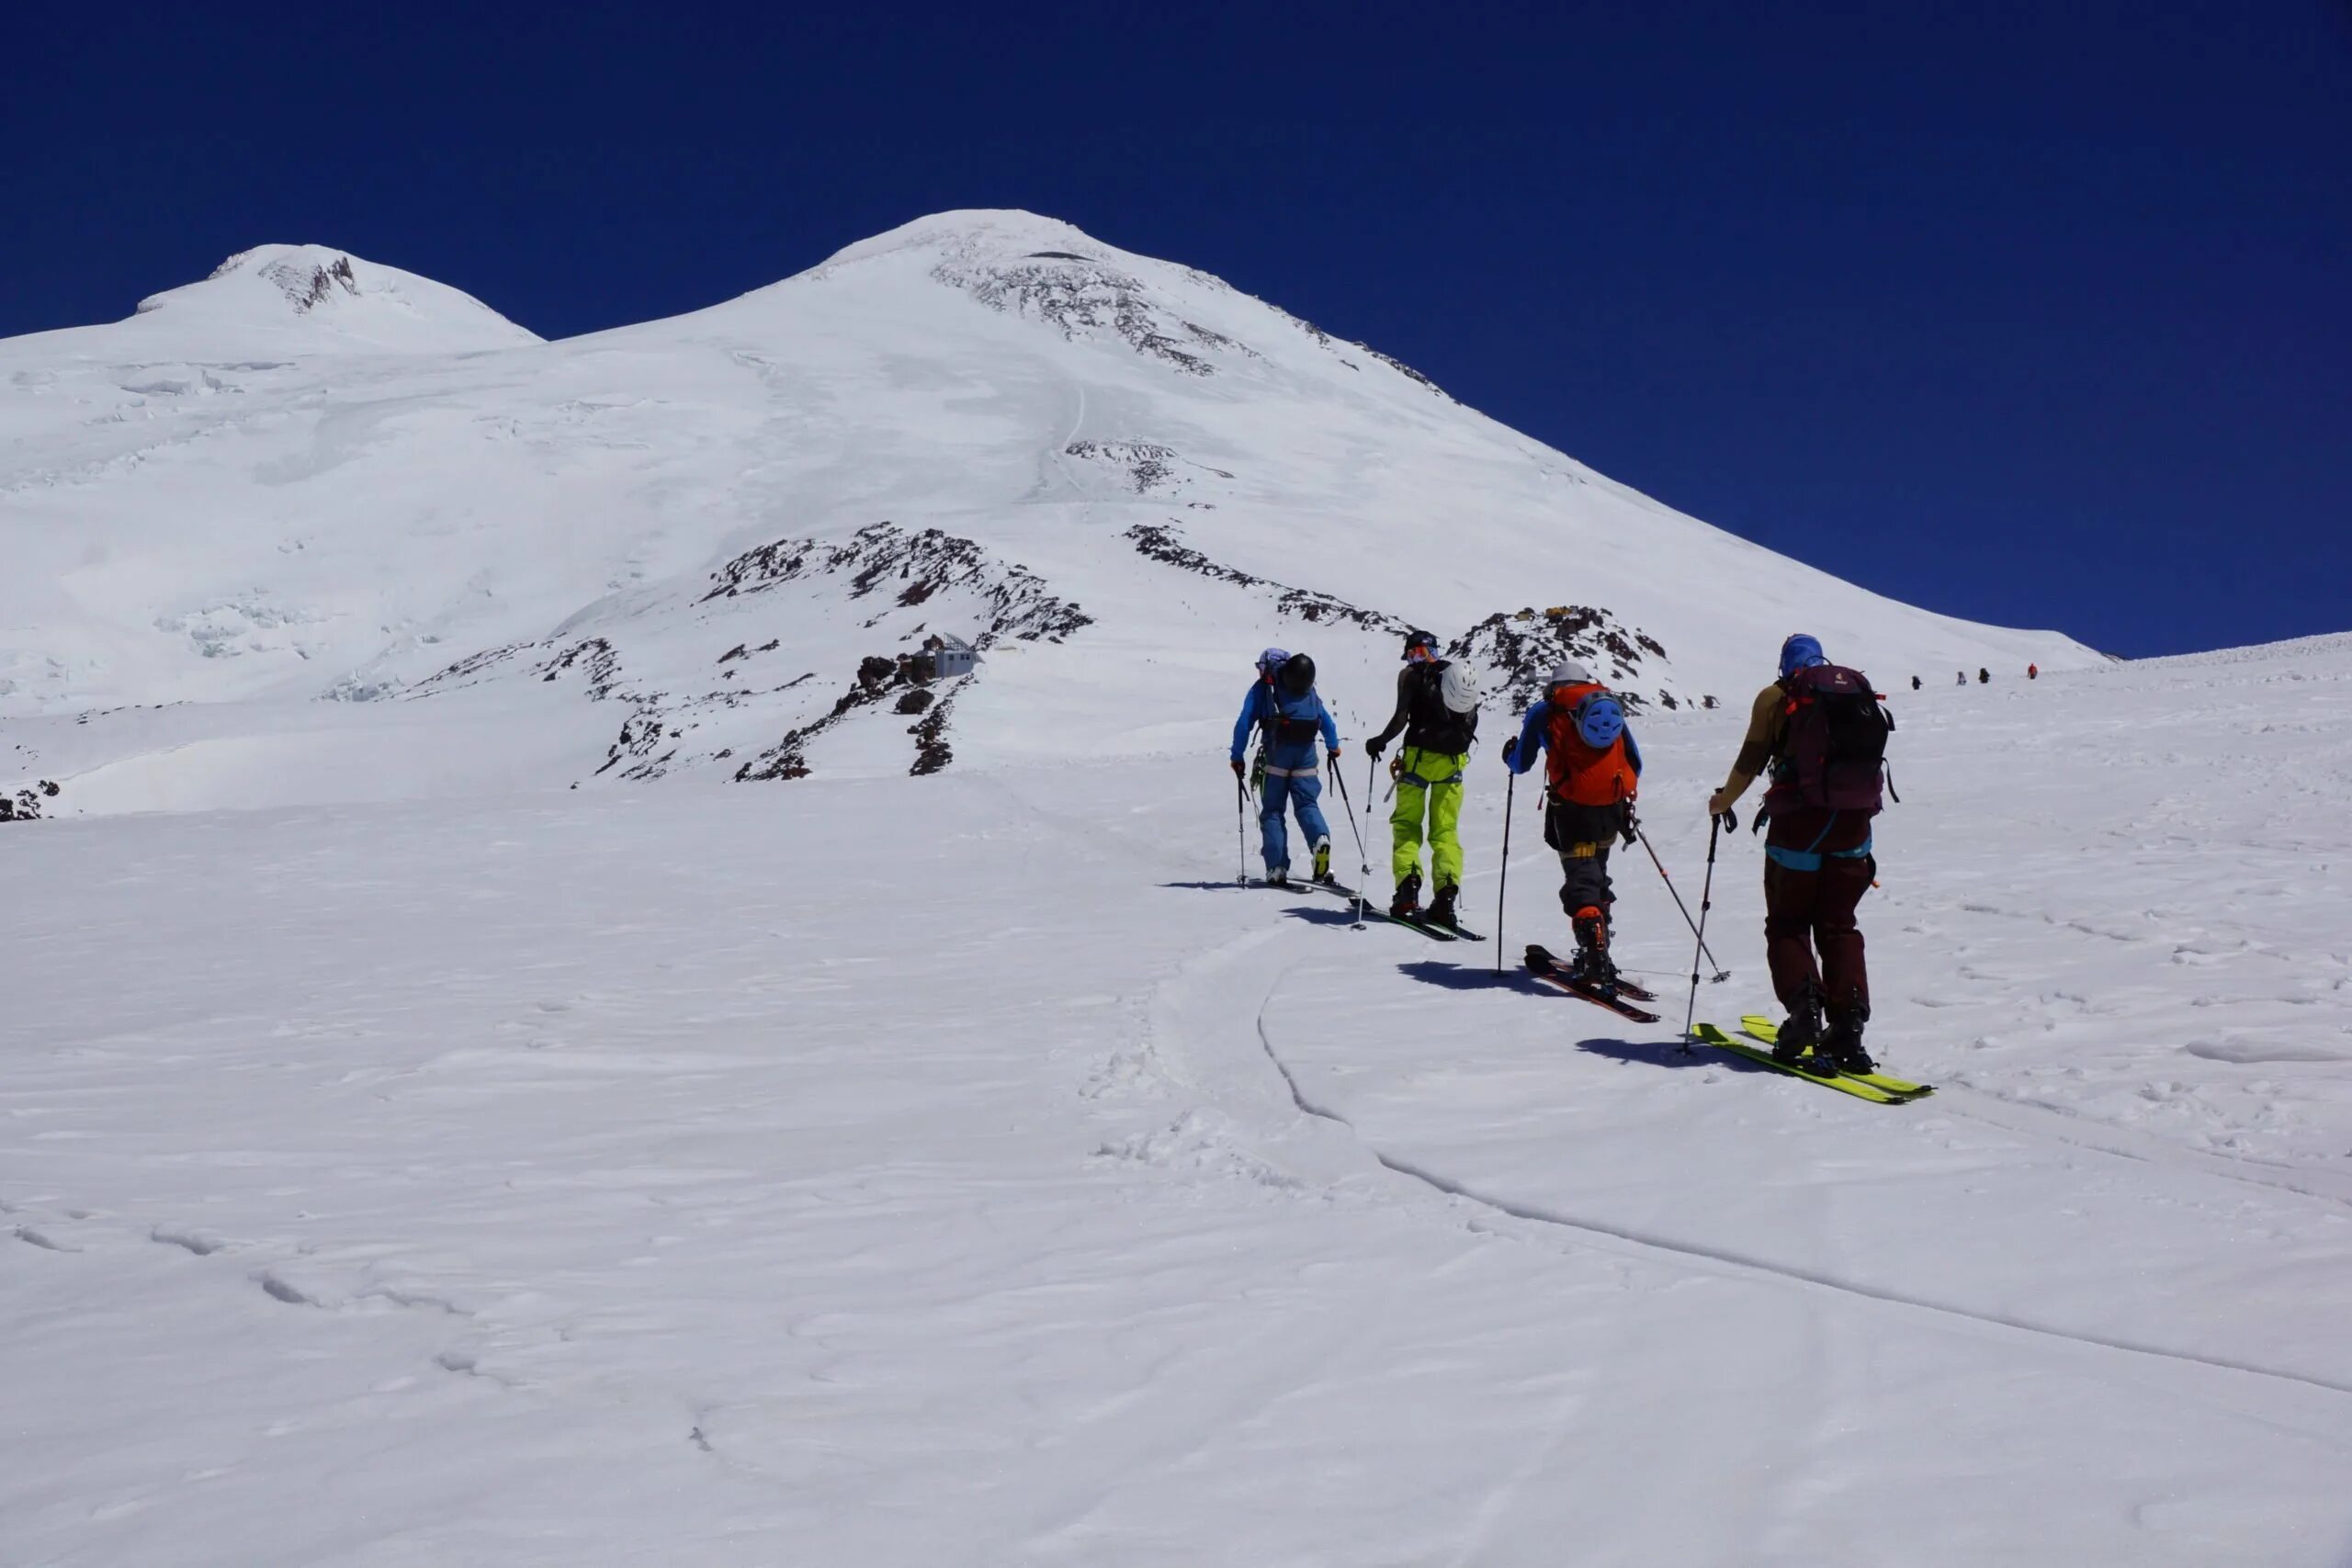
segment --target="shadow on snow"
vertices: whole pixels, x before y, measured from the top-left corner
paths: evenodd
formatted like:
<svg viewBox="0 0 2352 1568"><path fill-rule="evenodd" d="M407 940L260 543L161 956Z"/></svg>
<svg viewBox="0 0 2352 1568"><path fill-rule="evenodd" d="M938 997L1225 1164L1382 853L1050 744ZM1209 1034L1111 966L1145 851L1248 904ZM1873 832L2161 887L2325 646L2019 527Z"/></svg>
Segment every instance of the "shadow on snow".
<svg viewBox="0 0 2352 1568"><path fill-rule="evenodd" d="M1672 1069L1703 1066L1718 1067L1736 1072L1781 1076L1777 1070L1734 1053L1705 1047L1694 1047L1687 1052L1679 1039L1643 1042L1597 1038L1577 1042L1577 1049L1614 1060Z"/></svg>
<svg viewBox="0 0 2352 1568"><path fill-rule="evenodd" d="M1489 963L1480 966L1437 960L1420 960L1398 964L1399 972L1419 982L1457 991L1499 990L1543 996L1559 995L1544 987L1522 968L1509 968L1498 974Z"/></svg>

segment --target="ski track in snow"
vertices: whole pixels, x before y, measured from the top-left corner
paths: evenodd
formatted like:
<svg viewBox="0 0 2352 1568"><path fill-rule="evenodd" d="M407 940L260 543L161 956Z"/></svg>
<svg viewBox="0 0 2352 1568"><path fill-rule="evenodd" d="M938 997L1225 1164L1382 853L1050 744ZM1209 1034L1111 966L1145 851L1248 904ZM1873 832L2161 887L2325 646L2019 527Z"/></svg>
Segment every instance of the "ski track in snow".
<svg viewBox="0 0 2352 1568"><path fill-rule="evenodd" d="M2314 1376L2245 1360L2203 1356L2150 1344L2069 1330L2055 1325L1971 1308L1952 1302L1924 1299L1779 1263L1762 1256L1683 1243L1660 1235L1613 1226L1595 1219L1510 1200L1368 1143L1368 1152L1380 1165L1448 1197L1460 1199L1512 1219L1565 1229L1751 1273L1764 1274L1873 1301L2104 1348L2298 1382L2340 1393L2352 1394L2352 1382ZM1362 1134L1347 1116L1309 1098L1267 1034L1262 1005L1256 1019L1259 1040L1300 1111Z"/></svg>

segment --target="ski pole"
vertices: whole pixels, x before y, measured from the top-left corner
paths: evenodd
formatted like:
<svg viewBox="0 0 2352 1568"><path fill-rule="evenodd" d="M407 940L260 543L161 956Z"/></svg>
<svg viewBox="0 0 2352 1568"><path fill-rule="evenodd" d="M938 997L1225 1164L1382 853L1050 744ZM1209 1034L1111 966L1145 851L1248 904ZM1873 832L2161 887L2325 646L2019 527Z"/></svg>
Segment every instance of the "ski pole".
<svg viewBox="0 0 2352 1568"><path fill-rule="evenodd" d="M1736 832L1736 817L1726 810L1721 817L1711 817L1710 841L1700 917L1695 928L1699 941L1699 949L1694 951L1691 982L1681 1048L1682 1054L1689 1054L1693 1041L1692 1025L1695 1016L1695 998L1700 977L1700 959L1703 947L1703 927L1711 904L1712 876L1715 863L1717 841L1724 824L1728 822Z"/></svg>
<svg viewBox="0 0 2352 1568"><path fill-rule="evenodd" d="M1362 832L1356 826L1351 800L1345 788L1343 773L1334 759L1327 759L1327 767L1333 781L1339 788L1351 829L1359 846L1360 863L1359 886L1357 890L1354 929L1363 929L1364 886L1369 876L1368 852Z"/></svg>
<svg viewBox="0 0 2352 1568"><path fill-rule="evenodd" d="M1246 787L1240 773L1236 772L1237 805L1237 840L1238 860L1237 886L1247 886L1247 872L1246 826L1247 806Z"/></svg>
<svg viewBox="0 0 2352 1568"><path fill-rule="evenodd" d="M1716 966L1716 973L1712 976L1711 983L1720 983L1729 978L1729 971L1721 965L1710 950L1704 949L1703 939L1662 863L1644 833L1636 823L1636 834L1669 890L1689 926L1701 937L1701 949L1707 962Z"/></svg>
<svg viewBox="0 0 2352 1568"><path fill-rule="evenodd" d="M1505 818L1503 822L1501 861L1498 877L1498 908L1495 962L1497 975L1503 973L1504 915L1505 908L1504 896L1507 886L1510 834L1517 773L1513 771L1508 774Z"/></svg>

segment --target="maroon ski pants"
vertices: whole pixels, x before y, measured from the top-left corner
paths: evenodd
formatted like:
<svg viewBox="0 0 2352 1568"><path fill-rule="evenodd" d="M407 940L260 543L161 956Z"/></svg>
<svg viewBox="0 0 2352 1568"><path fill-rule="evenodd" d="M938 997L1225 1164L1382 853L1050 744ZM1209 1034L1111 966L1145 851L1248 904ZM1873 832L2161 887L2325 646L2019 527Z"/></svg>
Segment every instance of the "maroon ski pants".
<svg viewBox="0 0 2352 1568"><path fill-rule="evenodd" d="M1803 808L1771 818L1768 828L1764 877L1768 962L1776 995L1784 1007L1794 1009L1808 986L1817 986L1829 1012L1868 1011L1869 993L1863 938L1856 920L1857 907L1874 879L1871 818L1862 814Z"/></svg>

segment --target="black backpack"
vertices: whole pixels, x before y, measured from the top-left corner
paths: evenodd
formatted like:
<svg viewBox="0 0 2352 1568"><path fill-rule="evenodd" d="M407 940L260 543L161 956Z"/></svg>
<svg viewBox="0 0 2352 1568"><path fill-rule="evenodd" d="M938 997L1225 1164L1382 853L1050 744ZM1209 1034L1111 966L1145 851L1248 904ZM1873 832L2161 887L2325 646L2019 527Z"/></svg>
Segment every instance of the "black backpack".
<svg viewBox="0 0 2352 1568"><path fill-rule="evenodd" d="M1297 701L1313 694L1317 671L1312 658L1303 652L1291 655L1275 671L1272 680L1272 700L1262 726L1269 739L1276 744L1294 745L1312 741L1319 732L1319 723L1312 718L1293 717L1283 713L1281 705L1283 700Z"/></svg>
<svg viewBox="0 0 2352 1568"><path fill-rule="evenodd" d="M1310 656L1302 652L1293 654L1282 664L1276 673L1275 683L1281 694L1295 699L1307 695L1314 688L1317 673L1316 666Z"/></svg>
<svg viewBox="0 0 2352 1568"><path fill-rule="evenodd" d="M1792 787L1806 807L1874 814L1882 809L1887 738L1896 727L1864 674L1845 667L1825 664L1801 669L1783 680L1788 729L1776 778Z"/></svg>
<svg viewBox="0 0 2352 1568"><path fill-rule="evenodd" d="M1442 687L1443 662L1430 661L1414 666L1408 689L1407 744L1429 751L1445 754L1466 753L1470 749L1476 731L1477 712L1457 713L1444 703Z"/></svg>

